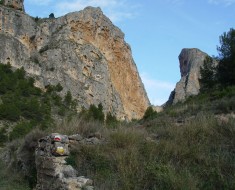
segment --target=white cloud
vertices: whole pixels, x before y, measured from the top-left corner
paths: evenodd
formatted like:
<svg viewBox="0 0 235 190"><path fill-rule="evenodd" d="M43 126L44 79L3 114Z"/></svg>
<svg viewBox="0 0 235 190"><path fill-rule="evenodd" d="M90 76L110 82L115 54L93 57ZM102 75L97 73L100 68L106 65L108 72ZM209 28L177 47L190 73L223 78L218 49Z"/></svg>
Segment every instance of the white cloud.
<svg viewBox="0 0 235 190"><path fill-rule="evenodd" d="M217 5L220 4L224 4L225 6L229 6L233 4L235 4L235 0L208 0L209 3Z"/></svg>
<svg viewBox="0 0 235 190"><path fill-rule="evenodd" d="M124 0L72 0L74 1L62 0L64 1L57 2L55 6L57 11L56 12L56 16L61 16L69 12L78 11L83 9L88 6L99 7L103 10L106 15L114 22L120 21L120 20L133 18L136 14L135 12L136 8L136 4L132 5L126 4L128 3Z"/></svg>
<svg viewBox="0 0 235 190"><path fill-rule="evenodd" d="M169 83L171 82L155 80L149 77L148 74L144 73L143 73L141 74L140 74L142 81L143 82L149 98L151 103L152 104L157 105L161 105L165 103L168 99L171 92L175 87L175 84Z"/></svg>

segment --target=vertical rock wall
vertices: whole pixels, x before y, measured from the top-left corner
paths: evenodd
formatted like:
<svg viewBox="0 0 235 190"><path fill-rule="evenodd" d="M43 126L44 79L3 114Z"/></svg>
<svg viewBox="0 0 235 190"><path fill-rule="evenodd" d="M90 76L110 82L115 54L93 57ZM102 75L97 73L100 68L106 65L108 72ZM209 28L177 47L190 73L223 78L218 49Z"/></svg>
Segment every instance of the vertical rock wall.
<svg viewBox="0 0 235 190"><path fill-rule="evenodd" d="M203 65L205 60L208 55L200 50L195 48L189 49L184 48L181 52L179 56L180 67L181 77L180 81L176 84L175 90L172 92L168 101L169 104L175 104L175 103L184 101L187 97L196 95L199 93L200 87L199 79L200 77L200 69ZM213 64L217 64L215 60Z"/></svg>
<svg viewBox="0 0 235 190"><path fill-rule="evenodd" d="M0 39L1 43L0 50L0 63L4 64L9 63L16 68L24 67L28 75L34 77L36 81L35 85L43 89L48 85L55 85L59 83L63 86L62 97L70 90L73 98L77 99L79 105L78 109L82 107L88 108L92 104L97 105L101 102L105 112L109 112L121 119L138 119L142 117L145 111L150 104L135 64L132 57L130 47L124 40L124 35L102 12L99 8L88 7L81 11L68 14L62 17L55 19L42 19L36 20L24 13L13 8L0 6Z"/></svg>

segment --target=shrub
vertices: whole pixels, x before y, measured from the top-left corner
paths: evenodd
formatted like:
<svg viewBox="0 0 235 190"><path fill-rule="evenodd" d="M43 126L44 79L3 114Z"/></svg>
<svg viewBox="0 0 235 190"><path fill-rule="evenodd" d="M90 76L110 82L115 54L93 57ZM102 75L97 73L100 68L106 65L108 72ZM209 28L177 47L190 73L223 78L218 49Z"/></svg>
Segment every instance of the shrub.
<svg viewBox="0 0 235 190"><path fill-rule="evenodd" d="M68 91L65 96L64 98L64 102L67 107L70 107L72 102L72 96L70 91Z"/></svg>
<svg viewBox="0 0 235 190"><path fill-rule="evenodd" d="M37 174L35 162L35 157L34 153L37 146L38 140L43 137L46 136L46 133L38 129L34 129L36 130L32 130L29 134L28 133L25 137L19 152L20 152L19 156L21 161L22 161L24 166L25 166L24 170L24 175L29 184L30 188L34 188L36 186L37 180Z"/></svg>
<svg viewBox="0 0 235 190"><path fill-rule="evenodd" d="M115 116L113 116L109 111L108 114L106 116L106 121L105 119L106 126L110 128L114 128L118 126L119 122Z"/></svg>
<svg viewBox="0 0 235 190"><path fill-rule="evenodd" d="M144 117L143 115L143 119L147 119L153 117L157 114L157 112L153 110L152 106L150 106L150 108L149 106L145 112Z"/></svg>
<svg viewBox="0 0 235 190"><path fill-rule="evenodd" d="M1 128L0 131L0 146L3 146L6 141L7 143L8 138L6 134L6 128Z"/></svg>
<svg viewBox="0 0 235 190"><path fill-rule="evenodd" d="M10 132L9 137L10 140L12 140L23 137L27 134L32 130L34 125L33 124L32 122L22 122L18 124L13 128L12 132Z"/></svg>
<svg viewBox="0 0 235 190"><path fill-rule="evenodd" d="M208 56L207 56L204 61L204 65L200 69L201 78L199 79L200 83L200 91L207 91L211 89L215 86L218 81L216 77L216 67L214 63L212 58Z"/></svg>
<svg viewBox="0 0 235 190"><path fill-rule="evenodd" d="M35 22L38 22L40 18L37 16L34 18Z"/></svg>
<svg viewBox="0 0 235 190"><path fill-rule="evenodd" d="M58 92L60 92L64 89L63 88L59 82L55 87L55 90Z"/></svg>
<svg viewBox="0 0 235 190"><path fill-rule="evenodd" d="M21 113L18 107L13 103L8 103L6 104L1 104L0 107L0 119L6 119L11 121L15 121L19 120Z"/></svg>
<svg viewBox="0 0 235 190"><path fill-rule="evenodd" d="M80 115L87 119L87 120L91 119L96 120L100 122L104 122L104 118L103 107L101 103L100 103L97 108L95 105L91 104L88 110L82 109L82 112L81 110Z"/></svg>
<svg viewBox="0 0 235 190"><path fill-rule="evenodd" d="M0 160L0 188L4 190L10 190L14 189L21 190L29 190L31 189L28 185L26 180L24 179L22 175L18 173L13 170L6 168L6 164L2 162L1 158Z"/></svg>
<svg viewBox="0 0 235 190"><path fill-rule="evenodd" d="M55 18L54 13L51 13L49 16L50 20L51 19Z"/></svg>

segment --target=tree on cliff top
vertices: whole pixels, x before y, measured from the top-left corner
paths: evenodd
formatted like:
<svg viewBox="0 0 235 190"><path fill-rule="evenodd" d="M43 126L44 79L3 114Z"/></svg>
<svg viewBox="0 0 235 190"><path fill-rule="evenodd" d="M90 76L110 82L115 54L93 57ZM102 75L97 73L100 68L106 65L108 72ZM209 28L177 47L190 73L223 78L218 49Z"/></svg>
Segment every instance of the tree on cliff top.
<svg viewBox="0 0 235 190"><path fill-rule="evenodd" d="M219 81L222 86L226 86L235 85L235 31L232 27L226 34L226 32L222 35L220 37L220 42L221 46L216 48L218 49L220 62L218 68L218 77Z"/></svg>
<svg viewBox="0 0 235 190"><path fill-rule="evenodd" d="M216 68L213 62L212 58L207 57L205 60L204 64L200 71L201 75L201 79L199 80L201 85L201 91L205 91L214 87L218 84L219 86L223 88L229 86L235 85L235 31L234 29L230 29L227 33L223 33L220 37L220 44L217 48L219 54L218 61L219 59L219 64Z"/></svg>

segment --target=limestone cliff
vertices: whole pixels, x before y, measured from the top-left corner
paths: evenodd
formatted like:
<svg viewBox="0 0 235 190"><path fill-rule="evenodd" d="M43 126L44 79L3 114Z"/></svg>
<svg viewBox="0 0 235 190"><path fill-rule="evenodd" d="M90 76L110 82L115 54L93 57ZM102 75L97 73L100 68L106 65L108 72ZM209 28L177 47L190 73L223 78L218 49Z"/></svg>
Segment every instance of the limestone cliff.
<svg viewBox="0 0 235 190"><path fill-rule="evenodd" d="M205 58L209 55L196 48L191 48L193 49L183 49L180 54L179 57L180 66L181 78L179 82L176 85L175 89L171 94L167 103L170 104L184 101L187 97L191 96L196 95L199 93L200 87L199 81L200 75L200 67L203 66ZM216 64L217 64L215 60L214 62Z"/></svg>
<svg viewBox="0 0 235 190"><path fill-rule="evenodd" d="M0 6L0 63L4 64L9 63L15 68L24 67L28 75L33 76L36 80L35 85L43 89L49 84L54 85L59 83L64 87L60 95L64 96L69 89L71 91L73 98L77 99L81 108L83 106L88 108L90 104L97 104L102 103L105 112L110 112L116 115L120 119L125 119L141 118L149 105L149 101L132 57L130 47L124 40L124 35L119 28L115 27L112 23L102 12L100 8L96 8L88 7L81 11L67 14L65 16L54 19L34 19L20 10L5 6Z"/></svg>
<svg viewBox="0 0 235 190"><path fill-rule="evenodd" d="M23 11L24 13L24 3L23 5L24 1L25 0L1 0L1 4L4 6L13 8L17 10Z"/></svg>

